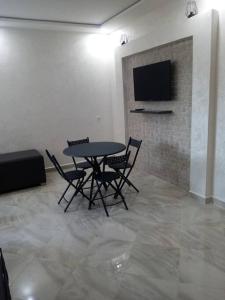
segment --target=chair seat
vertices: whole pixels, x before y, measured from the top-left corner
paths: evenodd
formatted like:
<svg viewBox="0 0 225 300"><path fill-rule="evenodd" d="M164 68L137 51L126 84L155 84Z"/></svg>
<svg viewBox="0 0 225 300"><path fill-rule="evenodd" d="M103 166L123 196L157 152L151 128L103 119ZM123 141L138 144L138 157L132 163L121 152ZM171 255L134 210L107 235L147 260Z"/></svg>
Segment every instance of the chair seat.
<svg viewBox="0 0 225 300"><path fill-rule="evenodd" d="M78 169L87 169L92 168L91 164L89 162L85 161L83 162L76 163Z"/></svg>
<svg viewBox="0 0 225 300"><path fill-rule="evenodd" d="M115 163L118 162L114 160L117 159L115 157L117 156L109 156L107 157L106 157L104 161L106 165L107 164Z"/></svg>
<svg viewBox="0 0 225 300"><path fill-rule="evenodd" d="M75 170L73 171L69 171L65 173L66 179L67 177L67 180L71 181L78 180L86 176L86 172L82 170Z"/></svg>
<svg viewBox="0 0 225 300"><path fill-rule="evenodd" d="M120 175L118 173L114 172L107 171L105 172L100 173L102 174L97 174L95 178L97 180L101 182L110 182L120 178Z"/></svg>
<svg viewBox="0 0 225 300"><path fill-rule="evenodd" d="M125 169L131 168L131 164L128 162L129 163L123 162L121 163L110 163L108 166L113 169L118 170L123 169L127 168Z"/></svg>

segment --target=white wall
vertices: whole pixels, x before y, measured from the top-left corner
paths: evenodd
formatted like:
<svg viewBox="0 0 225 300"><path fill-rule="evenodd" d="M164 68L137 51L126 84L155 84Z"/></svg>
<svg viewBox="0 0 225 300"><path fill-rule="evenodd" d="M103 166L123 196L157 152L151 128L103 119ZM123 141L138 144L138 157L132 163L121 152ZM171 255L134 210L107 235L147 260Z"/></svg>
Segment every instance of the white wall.
<svg viewBox="0 0 225 300"><path fill-rule="evenodd" d="M112 52L105 49L107 42L102 36L84 33L48 30L0 28L0 100L1 104L0 115L0 153L35 148L43 152L46 147L55 153L62 163L67 163L72 161L61 154L66 144L67 138L76 139L88 136L94 140L112 140L111 90ZM51 165L46 160L47 166Z"/></svg>
<svg viewBox="0 0 225 300"><path fill-rule="evenodd" d="M217 108L216 141L216 155L215 165L214 188L214 195L217 199L225 201L225 8L220 14L219 44L218 65L218 75L217 98Z"/></svg>
<svg viewBox="0 0 225 300"><path fill-rule="evenodd" d="M214 87L215 77L214 71L215 67L214 57L216 56L216 50L215 35L216 31L217 15L213 14L211 20L210 12L199 14L197 18L187 19L184 14L185 8L183 1L172 1L161 8L127 25L122 31L128 33L131 41L124 47L118 50L117 59L117 71L116 78L118 91L115 111L115 115L118 115L117 107L123 102L122 84L118 83L122 81L121 62L121 58L142 51L182 38L189 36L193 36L194 40L193 51L193 94L191 154L191 177L190 179L191 191L195 194L204 198L210 198L213 192L212 187L214 152L214 109L216 100ZM119 129L124 121L124 116L120 113L120 125L115 123L114 130L117 136L122 139L124 135L123 131Z"/></svg>
<svg viewBox="0 0 225 300"><path fill-rule="evenodd" d="M225 0L198 0L197 2L199 9L199 15L211 9L216 9L219 15L218 49L218 60L216 66L216 96L214 100L216 107L216 129L214 133L216 143L215 144L215 156L211 168L214 168L214 175L212 180L213 186L213 191L212 196L217 199L225 202L225 117L224 119L225 113L225 58ZM135 21L127 22L127 26L119 29L122 31L128 33L130 39L134 40L146 35L150 35L154 32L154 28L157 26L165 25L169 27L171 22L177 23L181 30L184 25L187 21L184 16L184 1L174 0L165 5L159 9L140 18Z"/></svg>
<svg viewBox="0 0 225 300"><path fill-rule="evenodd" d="M225 116L225 54L225 0L217 0L213 1L209 0L199 0L199 6L200 12L212 7L218 10L219 16L219 23L218 46L218 51L217 74L217 107L216 130L216 144L215 157L214 180L214 197L219 200L225 202Z"/></svg>

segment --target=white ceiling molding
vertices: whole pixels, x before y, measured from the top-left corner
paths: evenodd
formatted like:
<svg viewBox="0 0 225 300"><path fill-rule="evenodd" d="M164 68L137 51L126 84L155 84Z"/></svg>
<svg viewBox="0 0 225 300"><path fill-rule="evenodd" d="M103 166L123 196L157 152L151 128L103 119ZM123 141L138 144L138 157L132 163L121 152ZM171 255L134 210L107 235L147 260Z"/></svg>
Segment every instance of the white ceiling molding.
<svg viewBox="0 0 225 300"><path fill-rule="evenodd" d="M57 22L39 21L25 20L10 18L12 19L6 18L1 18L0 16L0 27L12 28L35 29L51 30L56 31L58 30L63 31L83 32L92 33L99 33L100 30L101 32L101 26L93 25L82 24L78 24L78 23L74 24L62 22Z"/></svg>
<svg viewBox="0 0 225 300"><path fill-rule="evenodd" d="M35 22L42 24L47 24L74 26L89 28L93 27L94 29L99 28L114 18L120 15L139 4L143 0L113 0L115 1L107 0L83 0L56 2L52 0L45 0L42 5L41 0L19 0L19 4L17 0L0 0L0 8L1 6L0 19L1 23L16 24L20 22L30 23Z"/></svg>

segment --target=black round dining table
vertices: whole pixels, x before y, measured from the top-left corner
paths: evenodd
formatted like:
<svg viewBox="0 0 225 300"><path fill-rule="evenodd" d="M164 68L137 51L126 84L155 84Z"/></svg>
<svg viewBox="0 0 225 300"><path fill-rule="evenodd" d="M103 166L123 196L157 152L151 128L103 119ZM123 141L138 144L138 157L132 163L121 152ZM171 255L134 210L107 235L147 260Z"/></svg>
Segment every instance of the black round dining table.
<svg viewBox="0 0 225 300"><path fill-rule="evenodd" d="M109 155L113 155L121 152L125 150L126 146L123 144L115 142L89 142L91 143L87 143L71 146L65 149L64 149L63 153L67 156L76 157L84 157L88 158L92 157L92 158L108 156Z"/></svg>

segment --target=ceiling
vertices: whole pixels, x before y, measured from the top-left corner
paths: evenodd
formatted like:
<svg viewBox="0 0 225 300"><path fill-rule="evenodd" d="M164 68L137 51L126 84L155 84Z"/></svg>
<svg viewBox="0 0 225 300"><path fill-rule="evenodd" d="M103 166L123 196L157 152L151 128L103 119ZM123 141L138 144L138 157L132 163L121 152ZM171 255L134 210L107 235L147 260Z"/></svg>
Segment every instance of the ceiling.
<svg viewBox="0 0 225 300"><path fill-rule="evenodd" d="M94 25L101 25L115 16L123 12L142 0L0 0L0 18L12 18L25 19L49 21L53 21L74 23Z"/></svg>

